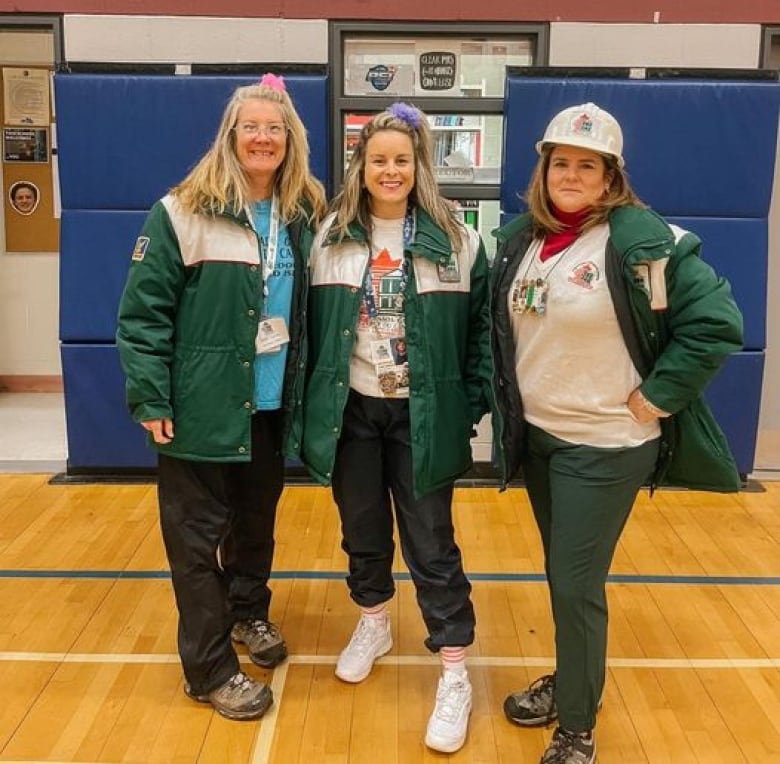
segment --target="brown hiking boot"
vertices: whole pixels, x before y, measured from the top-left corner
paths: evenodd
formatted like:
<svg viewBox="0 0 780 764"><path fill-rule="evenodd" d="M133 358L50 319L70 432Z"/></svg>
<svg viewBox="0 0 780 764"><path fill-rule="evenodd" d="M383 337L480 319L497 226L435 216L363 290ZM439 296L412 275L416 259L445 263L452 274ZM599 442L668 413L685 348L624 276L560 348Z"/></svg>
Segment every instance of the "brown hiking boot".
<svg viewBox="0 0 780 764"><path fill-rule="evenodd" d="M189 684L185 683L184 690L188 697L202 703L210 703L219 714L231 720L250 720L260 718L273 703L273 696L269 685L257 682L240 671L217 688L206 694L200 695L193 693Z"/></svg>
<svg viewBox="0 0 780 764"><path fill-rule="evenodd" d="M253 663L264 668L273 668L284 660L287 656L286 644L277 627L270 622L258 619L237 621L231 630L231 638L236 642L245 644L248 648L249 656Z"/></svg>

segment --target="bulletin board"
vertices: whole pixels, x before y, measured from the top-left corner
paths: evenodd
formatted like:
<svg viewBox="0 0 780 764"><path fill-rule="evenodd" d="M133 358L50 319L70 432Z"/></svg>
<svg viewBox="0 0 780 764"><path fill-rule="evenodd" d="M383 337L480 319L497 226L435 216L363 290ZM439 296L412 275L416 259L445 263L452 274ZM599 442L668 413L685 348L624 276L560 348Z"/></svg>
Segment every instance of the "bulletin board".
<svg viewBox="0 0 780 764"><path fill-rule="evenodd" d="M0 102L0 161L2 165L2 188L5 240L4 251L14 253L59 251L59 204L56 195L56 144L54 127L55 119L51 94L51 71L45 68L13 68L5 67L0 70L0 87L2 91Z"/></svg>

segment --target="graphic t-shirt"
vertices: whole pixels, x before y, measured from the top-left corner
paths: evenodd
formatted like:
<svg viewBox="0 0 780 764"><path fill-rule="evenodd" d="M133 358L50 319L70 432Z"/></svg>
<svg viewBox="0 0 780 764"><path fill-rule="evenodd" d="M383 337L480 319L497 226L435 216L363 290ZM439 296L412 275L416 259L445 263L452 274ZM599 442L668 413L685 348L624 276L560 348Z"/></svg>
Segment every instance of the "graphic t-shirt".
<svg viewBox="0 0 780 764"><path fill-rule="evenodd" d="M564 250L542 262L539 257L541 242L537 240L531 244L518 268L514 288L509 291L508 304L516 350L516 374L523 403L523 414L527 421L566 442L603 448L621 448L637 446L661 435L658 422L638 423L627 407L628 396L642 381L627 351L607 283L605 255L609 233L607 224L590 229ZM547 289L544 311L526 309L535 301L524 291L530 285Z"/></svg>
<svg viewBox="0 0 780 764"><path fill-rule="evenodd" d="M374 397L406 398L409 394L408 365L405 337L403 302L403 218L389 220L372 217L372 246L370 267L371 291L365 295L366 283L364 287L350 371L351 387L361 394Z"/></svg>

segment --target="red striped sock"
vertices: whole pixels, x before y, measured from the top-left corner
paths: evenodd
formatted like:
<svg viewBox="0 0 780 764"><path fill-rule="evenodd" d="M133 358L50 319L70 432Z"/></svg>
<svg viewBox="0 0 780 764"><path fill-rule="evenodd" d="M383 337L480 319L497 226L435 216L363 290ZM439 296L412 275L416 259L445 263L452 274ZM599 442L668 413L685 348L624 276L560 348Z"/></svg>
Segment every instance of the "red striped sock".
<svg viewBox="0 0 780 764"><path fill-rule="evenodd" d="M466 672L465 660L466 656L466 647L462 646L446 646L441 648L440 655L442 666L445 671L453 671L461 675Z"/></svg>

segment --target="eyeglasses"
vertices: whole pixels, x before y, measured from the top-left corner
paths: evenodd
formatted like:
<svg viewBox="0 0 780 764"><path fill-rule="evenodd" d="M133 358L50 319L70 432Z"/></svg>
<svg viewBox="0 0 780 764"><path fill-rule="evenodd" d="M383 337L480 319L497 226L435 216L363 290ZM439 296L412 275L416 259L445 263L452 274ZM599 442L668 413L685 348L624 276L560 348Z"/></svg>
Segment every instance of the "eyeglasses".
<svg viewBox="0 0 780 764"><path fill-rule="evenodd" d="M239 133L247 137L255 138L261 134L269 138L278 139L285 135L287 131L287 127L282 123L273 123L266 125L258 124L251 122L245 122L237 125L234 129Z"/></svg>

